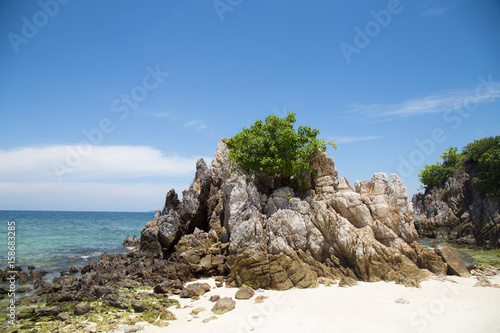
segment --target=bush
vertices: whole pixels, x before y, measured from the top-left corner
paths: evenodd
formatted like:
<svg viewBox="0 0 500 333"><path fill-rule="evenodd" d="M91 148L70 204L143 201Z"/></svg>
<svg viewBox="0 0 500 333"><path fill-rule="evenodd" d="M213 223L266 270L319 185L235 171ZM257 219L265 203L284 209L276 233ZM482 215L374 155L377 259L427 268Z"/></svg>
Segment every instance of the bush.
<svg viewBox="0 0 500 333"><path fill-rule="evenodd" d="M473 180L478 186L480 193L488 197L500 198L500 136L490 137L480 140L476 140L465 147L463 153L468 161L471 161L479 166L480 172L480 176L473 179Z"/></svg>
<svg viewBox="0 0 500 333"><path fill-rule="evenodd" d="M445 183L447 178L453 176L456 172L462 168L462 155L457 153L457 147L450 147L447 152L445 152L441 155L442 163L437 162L436 164L430 165L425 166L423 170L420 171L419 176L421 182L424 186L427 191L434 187L441 185Z"/></svg>
<svg viewBox="0 0 500 333"><path fill-rule="evenodd" d="M312 168L312 160L319 152L327 150L327 146L331 145L334 150L336 146L332 141L318 140L319 130L306 126L299 126L296 132L292 126L296 122L295 113L289 113L283 118L273 115L266 117L264 122L258 119L250 128L245 128L239 133L230 139L227 143L231 148L229 156L232 161L248 170L263 171L273 175L279 175L289 178L291 186L298 188L305 180L305 174L316 173Z"/></svg>
<svg viewBox="0 0 500 333"><path fill-rule="evenodd" d="M438 163L426 166L420 171L419 176L421 182L426 191L440 185L444 184L447 178L453 176L456 171L460 170L465 171L465 162L470 165L476 165L479 169L479 176L473 178L473 182L477 184L478 190L480 194L487 197L500 198L500 136L495 136L477 140L468 144L459 155L456 147L449 148L448 152L446 152L440 157L443 159L442 163Z"/></svg>

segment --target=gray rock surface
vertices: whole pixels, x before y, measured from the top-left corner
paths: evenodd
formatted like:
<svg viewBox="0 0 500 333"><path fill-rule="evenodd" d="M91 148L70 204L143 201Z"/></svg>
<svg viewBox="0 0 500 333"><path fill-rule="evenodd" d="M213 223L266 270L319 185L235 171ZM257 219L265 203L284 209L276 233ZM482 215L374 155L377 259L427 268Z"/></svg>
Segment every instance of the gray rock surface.
<svg viewBox="0 0 500 333"><path fill-rule="evenodd" d="M413 195L413 203L415 214L415 224L419 234L426 237L435 238L446 241L452 241L471 246L479 246L491 248L496 248L500 246L499 240L500 234L500 200L496 200L482 197L477 190L472 178L477 175L473 169L470 174L461 171L456 173L453 177L448 178L443 186L433 188L430 192Z"/></svg>
<svg viewBox="0 0 500 333"><path fill-rule="evenodd" d="M169 192L162 212L146 225L141 234L141 251L152 249L165 257L175 250L174 257L205 272L230 271L228 284L280 289L315 286L319 276L342 280L348 285L359 279L367 281L391 280L408 285L416 285L427 275L419 268L431 268L437 273L441 273L445 263L432 249L422 251L416 242L418 235L413 223L413 208L404 185L395 173L389 178L383 173L375 173L370 181L356 181L354 189L345 178L339 179L333 158L321 152L312 163L318 172L310 177L310 183L305 186L306 190L300 193L286 186L281 178L263 173L246 171L229 161L227 139L221 139L209 170L203 160L198 160L196 176L180 202L174 190ZM221 263L227 263L229 270L219 268ZM426 265L429 257L433 264ZM214 265L215 253L219 256Z"/></svg>

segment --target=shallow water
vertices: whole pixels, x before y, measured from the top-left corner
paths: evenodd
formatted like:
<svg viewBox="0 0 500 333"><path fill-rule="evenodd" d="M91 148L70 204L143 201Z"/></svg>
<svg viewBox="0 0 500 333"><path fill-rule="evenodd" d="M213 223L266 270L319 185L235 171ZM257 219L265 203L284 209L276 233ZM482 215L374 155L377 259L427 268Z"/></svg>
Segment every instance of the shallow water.
<svg viewBox="0 0 500 333"><path fill-rule="evenodd" d="M121 247L125 236L140 236L140 232L147 222L154 218L154 213L102 212L71 212L49 211L0 211L0 245L0 268L4 269L8 266L7 259L8 253L7 244L8 222L15 221L15 241L16 263L26 271L29 265L49 271L49 276L57 276L61 270L67 270L71 265L81 269L85 264L98 261L103 250L109 253L125 253L128 249Z"/></svg>

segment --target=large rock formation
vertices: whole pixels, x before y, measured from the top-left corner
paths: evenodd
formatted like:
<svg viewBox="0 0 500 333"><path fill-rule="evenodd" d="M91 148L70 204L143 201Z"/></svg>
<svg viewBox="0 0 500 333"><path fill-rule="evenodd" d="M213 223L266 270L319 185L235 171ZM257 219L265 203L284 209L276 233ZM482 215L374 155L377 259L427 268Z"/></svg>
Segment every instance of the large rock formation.
<svg viewBox="0 0 500 333"><path fill-rule="evenodd" d="M430 271L439 275L446 273L446 265L433 249L423 249L417 244L418 235L413 224L413 210L405 187L397 175L374 174L370 181L356 182L353 189L345 178L339 180L333 159L322 152L314 159L314 167L318 172L310 177L310 183L306 191L298 193L284 183L282 179L264 173L244 171L228 159L227 138L218 142L216 155L209 170L203 160L198 161L195 179L180 201L174 190L168 192L164 209L158 212L154 221L148 223L141 233L141 250L188 265L195 272L227 275L227 282L234 285L246 285L256 288L287 289L293 287L311 287L317 285L318 277L340 279L343 285L349 285L360 279L367 281L388 280L416 286Z"/></svg>
<svg viewBox="0 0 500 333"><path fill-rule="evenodd" d="M426 193L420 193L413 196L413 203L415 214L415 225L420 235L431 238L454 241L468 245L492 248L499 247L500 227L500 200L483 198L477 190L472 178L477 175L477 171L473 167L470 173L459 171L452 177L448 178L443 186L436 187Z"/></svg>

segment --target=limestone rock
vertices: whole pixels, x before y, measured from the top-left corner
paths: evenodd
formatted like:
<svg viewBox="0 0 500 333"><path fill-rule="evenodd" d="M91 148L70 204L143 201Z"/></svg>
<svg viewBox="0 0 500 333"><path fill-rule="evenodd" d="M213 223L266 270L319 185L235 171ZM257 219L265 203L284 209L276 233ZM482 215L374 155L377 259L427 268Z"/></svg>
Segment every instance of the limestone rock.
<svg viewBox="0 0 500 333"><path fill-rule="evenodd" d="M203 160L198 160L195 178L181 200L173 190L168 193L164 208L141 232L141 251L165 258L173 267L170 274L179 276L181 271L186 278L203 275L228 275L227 283L234 286L248 285L253 288L289 289L293 287L304 288L318 286L317 277L324 277L351 283L359 279L367 281L391 280L408 285L417 285L427 275L419 268L426 268L440 275L443 264L434 253L418 249L414 243L418 238L413 222L413 209L405 187L397 175L374 174L370 181L355 182L354 189L345 178L339 179L333 158L321 153L314 158L312 167L318 171L305 177L308 183L305 191L293 190L284 178L259 172L246 171L229 161L227 139L221 139L209 170Z"/></svg>

